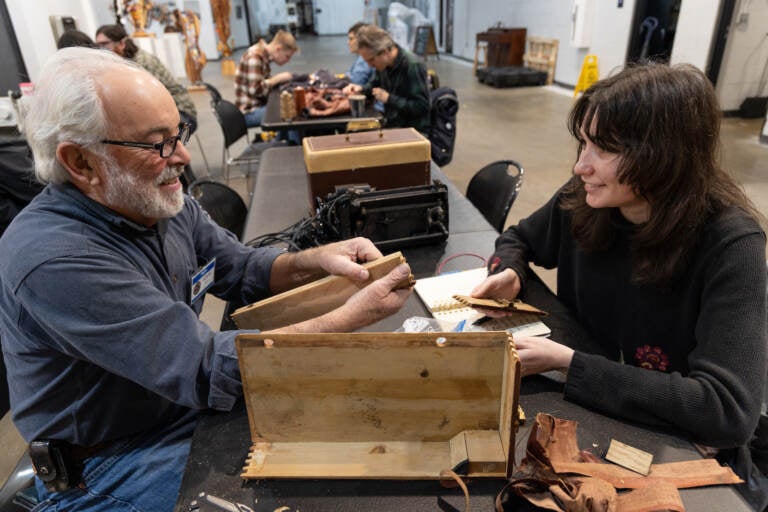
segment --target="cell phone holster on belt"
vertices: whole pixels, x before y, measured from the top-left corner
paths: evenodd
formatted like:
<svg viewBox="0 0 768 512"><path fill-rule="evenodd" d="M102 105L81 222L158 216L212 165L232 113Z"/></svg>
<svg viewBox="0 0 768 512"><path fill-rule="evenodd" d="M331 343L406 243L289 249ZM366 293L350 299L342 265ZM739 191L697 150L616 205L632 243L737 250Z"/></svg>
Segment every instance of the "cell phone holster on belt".
<svg viewBox="0 0 768 512"><path fill-rule="evenodd" d="M49 491L54 492L60 492L78 484L81 476L82 467L72 456L69 443L57 440L33 440L29 446L29 453L36 476L42 480Z"/></svg>

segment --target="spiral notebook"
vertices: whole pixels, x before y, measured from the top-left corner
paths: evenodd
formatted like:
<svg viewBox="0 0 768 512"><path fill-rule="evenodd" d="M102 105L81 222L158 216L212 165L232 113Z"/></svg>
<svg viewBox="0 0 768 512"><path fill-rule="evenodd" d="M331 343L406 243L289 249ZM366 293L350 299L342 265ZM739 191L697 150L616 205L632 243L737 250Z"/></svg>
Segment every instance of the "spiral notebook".
<svg viewBox="0 0 768 512"><path fill-rule="evenodd" d="M475 330L505 330L517 336L548 336L551 331L536 314L516 314L500 318L483 321L484 315L473 308L466 306L451 296L456 295L469 295L474 287L483 281L487 276L487 271L483 266L470 270L448 273L432 277L417 280L414 288L422 301L430 311L433 317L443 322L447 330L454 330L458 325L470 327Z"/></svg>

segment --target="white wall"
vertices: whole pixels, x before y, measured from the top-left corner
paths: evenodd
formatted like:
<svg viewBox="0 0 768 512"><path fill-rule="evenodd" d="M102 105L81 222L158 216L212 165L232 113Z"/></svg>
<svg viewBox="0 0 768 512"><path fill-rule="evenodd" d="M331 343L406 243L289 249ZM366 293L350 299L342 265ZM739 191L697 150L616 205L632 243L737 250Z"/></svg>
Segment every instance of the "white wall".
<svg viewBox="0 0 768 512"><path fill-rule="evenodd" d="M692 64L702 70L706 70L710 55L720 6L720 0L689 0L681 2L681 8L676 30L674 44L669 63L687 63Z"/></svg>
<svg viewBox="0 0 768 512"><path fill-rule="evenodd" d="M231 34L231 39L234 39L234 45L231 49L247 47L251 45L248 36L248 32L246 20L245 0L231 0L230 26ZM241 16L238 20L237 15L238 6L240 9Z"/></svg>
<svg viewBox="0 0 768 512"><path fill-rule="evenodd" d="M764 86L760 91L760 80L768 60L768 0L757 0L747 1L743 0L737 7L743 7L747 20L742 23L738 23L738 15L741 11L737 10L736 22L731 26L717 85L717 90L723 110L737 110L744 99L748 97L768 95L768 87Z"/></svg>

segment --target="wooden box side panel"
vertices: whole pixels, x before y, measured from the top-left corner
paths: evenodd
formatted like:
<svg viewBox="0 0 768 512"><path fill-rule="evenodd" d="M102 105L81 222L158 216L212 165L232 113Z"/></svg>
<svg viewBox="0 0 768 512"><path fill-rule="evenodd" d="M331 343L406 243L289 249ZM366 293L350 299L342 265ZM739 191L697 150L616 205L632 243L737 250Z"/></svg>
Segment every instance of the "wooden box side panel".
<svg viewBox="0 0 768 512"><path fill-rule="evenodd" d="M340 306L352 295L375 280L381 278L405 260L400 252L396 252L363 265L369 270L370 275L367 281L361 282L338 276L329 276L239 309L232 314L232 318L240 329L251 329L270 330L292 324L322 315Z"/></svg>
<svg viewBox="0 0 768 512"><path fill-rule="evenodd" d="M514 468L515 452L515 438L519 423L519 401L521 382L521 363L513 342L510 340L505 353L503 387L500 411L499 415L500 419L499 433L503 451L507 462L505 477L510 478Z"/></svg>
<svg viewBox="0 0 768 512"><path fill-rule="evenodd" d="M445 333L415 334L368 333L313 335L242 335L238 337L238 352L252 435L270 442L382 442L393 441L446 442L463 430L499 430L506 346L509 342L508 334L501 332L481 333ZM442 346L435 345L436 338L446 338Z"/></svg>
<svg viewBox="0 0 768 512"><path fill-rule="evenodd" d="M430 162L426 161L414 162L400 164L392 163L368 167L354 168L341 168L334 172L310 173L308 177L308 183L311 205L317 196L325 200L327 195L333 193L336 187L342 185L352 185L367 184L378 190L424 185L428 185L430 181Z"/></svg>

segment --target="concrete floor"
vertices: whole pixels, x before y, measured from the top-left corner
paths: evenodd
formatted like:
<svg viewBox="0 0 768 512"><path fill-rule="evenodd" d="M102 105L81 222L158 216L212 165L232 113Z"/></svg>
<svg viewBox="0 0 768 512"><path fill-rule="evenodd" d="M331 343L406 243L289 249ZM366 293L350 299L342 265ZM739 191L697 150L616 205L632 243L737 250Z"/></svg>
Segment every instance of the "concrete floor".
<svg viewBox="0 0 768 512"><path fill-rule="evenodd" d="M513 159L519 161L525 169L524 185L506 221L511 224L528 215L545 202L569 178L575 157L576 146L566 128L566 118L572 103L572 91L553 87L498 89L479 84L472 74L471 63L443 56L439 58L429 57L428 66L437 72L441 85L450 86L457 91L460 103L457 125L458 132L453 161L442 169L460 190L464 190L474 172L486 164L498 159ZM734 173L761 212L768 214L768 147L757 142L763 120L724 119L722 130L724 167ZM273 73L285 70L304 73L322 69L337 73L346 71L354 58L347 51L346 36L302 37L298 40L302 51L284 68L275 65ZM215 178L221 178L221 153L223 138L219 127L210 109L208 92L203 90L191 92L198 109L198 136L210 166L207 172L198 144L193 139L189 145L194 171L199 177L208 173ZM25 447L6 415L0 422L0 481L4 481ZM209 62L203 70L203 79L217 87L226 99L234 99L233 77L222 77L220 62ZM222 302L208 298L202 319L217 329L223 308ZM246 181L234 170L230 184L247 200ZM247 142L243 140L232 147L233 151L241 150ZM550 271L543 276L551 285L555 275ZM235 52L235 63L241 52Z"/></svg>

